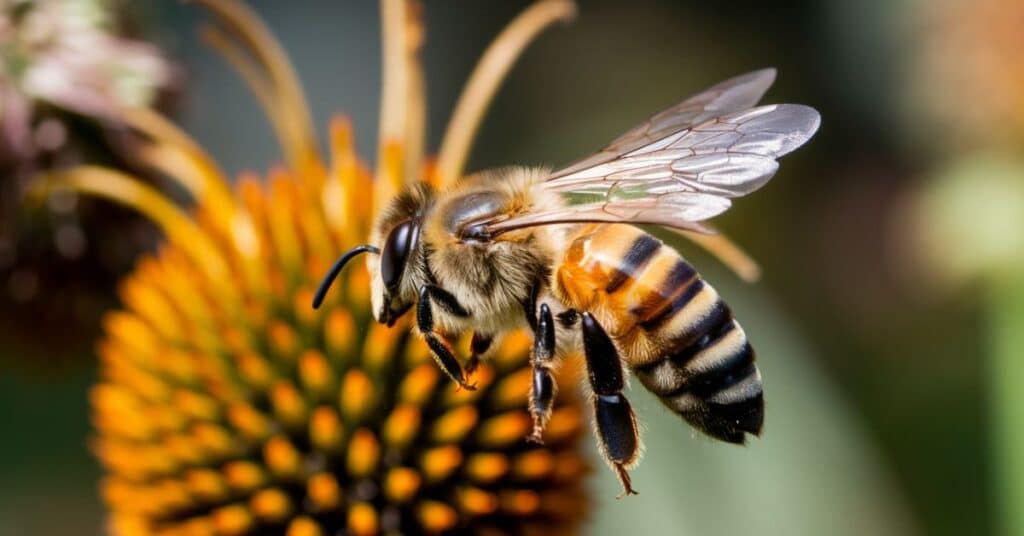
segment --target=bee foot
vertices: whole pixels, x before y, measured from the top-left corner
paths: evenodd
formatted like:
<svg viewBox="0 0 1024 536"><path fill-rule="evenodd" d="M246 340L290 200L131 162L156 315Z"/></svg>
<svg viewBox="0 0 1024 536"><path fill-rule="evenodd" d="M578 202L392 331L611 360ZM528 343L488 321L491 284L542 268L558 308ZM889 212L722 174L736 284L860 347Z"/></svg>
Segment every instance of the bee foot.
<svg viewBox="0 0 1024 536"><path fill-rule="evenodd" d="M639 493L632 487L631 478L625 468L621 464L616 464L615 469L618 475L620 481L623 487L622 493L615 498L618 500L630 495L638 495Z"/></svg>
<svg viewBox="0 0 1024 536"><path fill-rule="evenodd" d="M467 391L477 391L477 384L473 383L471 384L465 381L457 381L456 392L464 388Z"/></svg>

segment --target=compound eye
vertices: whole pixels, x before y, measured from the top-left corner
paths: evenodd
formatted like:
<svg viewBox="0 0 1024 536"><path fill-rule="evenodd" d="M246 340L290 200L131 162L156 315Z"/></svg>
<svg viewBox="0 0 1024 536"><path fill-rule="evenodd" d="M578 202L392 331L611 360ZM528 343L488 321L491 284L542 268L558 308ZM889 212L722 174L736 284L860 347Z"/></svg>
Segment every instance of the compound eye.
<svg viewBox="0 0 1024 536"><path fill-rule="evenodd" d="M419 225L415 220L408 220L395 227L389 234L384 245L381 257L381 275L386 288L390 291L395 289L399 283L409 256L418 239Z"/></svg>

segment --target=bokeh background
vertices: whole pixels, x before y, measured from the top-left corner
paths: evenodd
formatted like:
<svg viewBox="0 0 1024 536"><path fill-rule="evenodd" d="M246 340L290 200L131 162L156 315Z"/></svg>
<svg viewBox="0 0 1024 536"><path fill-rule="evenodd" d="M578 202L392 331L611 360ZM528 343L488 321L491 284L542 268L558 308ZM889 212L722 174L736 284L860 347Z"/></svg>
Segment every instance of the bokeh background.
<svg viewBox="0 0 1024 536"><path fill-rule="evenodd" d="M766 435L743 450L699 437L639 388L631 395L646 428L647 453L633 480L642 495L617 502L618 485L601 466L589 482L595 497L586 533L740 534L1023 534L1024 524L1013 520L1021 471L1013 456L1024 407L1013 400L1014 358L1024 358L1020 321L1021 217L1024 70L1015 54L1024 43L1024 9L1014 0L954 1L620 2L582 0L576 22L547 31L522 57L492 106L470 160L470 170L506 164L563 164L589 152L647 116L719 80L768 65L780 72L765 101L814 105L823 115L822 129L806 147L785 158L775 180L715 222L762 263L763 279L749 286L690 244L678 245L731 303L759 352L767 399ZM0 336L0 534L90 534L102 532L103 510L96 491L100 470L86 447L90 432L87 390L96 372L92 350L102 310L116 306L113 281L158 240L153 229L111 204L82 201L77 219L85 245L74 255L53 255L53 217L11 215L18 205L3 204L8 225L0 265L3 325ZM160 104L231 172L267 170L281 158L270 129L243 83L195 36L202 10L171 0L119 4L128 34L157 44L176 65L174 87ZM374 155L381 74L378 6L373 2L252 2L290 52L321 127L338 111L352 116L361 155ZM486 44L526 2L426 1L429 141L435 149L461 86ZM82 153L82 159L118 160L101 150ZM91 132L87 123L71 132Z"/></svg>

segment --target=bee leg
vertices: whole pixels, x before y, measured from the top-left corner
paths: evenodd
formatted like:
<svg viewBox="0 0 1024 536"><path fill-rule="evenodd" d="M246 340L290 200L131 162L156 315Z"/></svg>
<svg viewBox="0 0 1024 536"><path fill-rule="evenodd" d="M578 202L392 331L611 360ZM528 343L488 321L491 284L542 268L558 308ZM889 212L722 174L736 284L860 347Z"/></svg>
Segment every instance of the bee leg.
<svg viewBox="0 0 1024 536"><path fill-rule="evenodd" d="M455 297L443 289L434 285L427 284L420 287L419 298L417 305L417 324L419 329L423 334L435 360L445 373L460 386L468 390L475 390L475 384L468 384L464 370L456 358L449 343L434 331L432 303L436 303L452 314L465 317L470 315L458 302Z"/></svg>
<svg viewBox="0 0 1024 536"><path fill-rule="evenodd" d="M538 444L543 444L542 434L550 416L557 388L552 372L552 362L555 350L555 332L554 323L550 309L547 304L541 304L536 326L532 359L533 380L529 403L530 411L533 423L532 431L527 441Z"/></svg>
<svg viewBox="0 0 1024 536"><path fill-rule="evenodd" d="M541 282L535 282L528 297L522 301L523 308L528 325L532 331L536 333L537 327L537 300L541 287Z"/></svg>
<svg viewBox="0 0 1024 536"><path fill-rule="evenodd" d="M474 332L471 343L471 355L464 367L466 374L472 374L478 366L480 362L481 356L487 353L491 346L493 341L493 337L479 332Z"/></svg>
<svg viewBox="0 0 1024 536"><path fill-rule="evenodd" d="M639 451L639 438L637 422L628 400L622 393L624 386L623 364L615 347L605 331L591 314L584 312L581 316L583 343L590 384L593 392L593 401L595 412L596 429L602 453L615 470L623 488L623 492L618 498L637 493L632 487L627 469L636 461Z"/></svg>

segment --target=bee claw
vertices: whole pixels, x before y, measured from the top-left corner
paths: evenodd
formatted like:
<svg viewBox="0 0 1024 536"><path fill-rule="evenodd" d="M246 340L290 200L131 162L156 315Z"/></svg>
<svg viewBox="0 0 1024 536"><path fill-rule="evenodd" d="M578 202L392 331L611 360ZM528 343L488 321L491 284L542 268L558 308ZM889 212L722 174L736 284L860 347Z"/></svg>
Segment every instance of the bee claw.
<svg viewBox="0 0 1024 536"><path fill-rule="evenodd" d="M619 500L631 495L638 495L640 494L636 491L632 489L624 489L623 492L616 496L616 499Z"/></svg>
<svg viewBox="0 0 1024 536"><path fill-rule="evenodd" d="M616 464L615 468L624 490L615 498L618 500L630 495L636 495L640 494L632 487L631 479L625 468L621 464Z"/></svg>
<svg viewBox="0 0 1024 536"><path fill-rule="evenodd" d="M456 387L456 392L462 389L469 391L477 391L477 383L470 384L464 381L458 381Z"/></svg>

